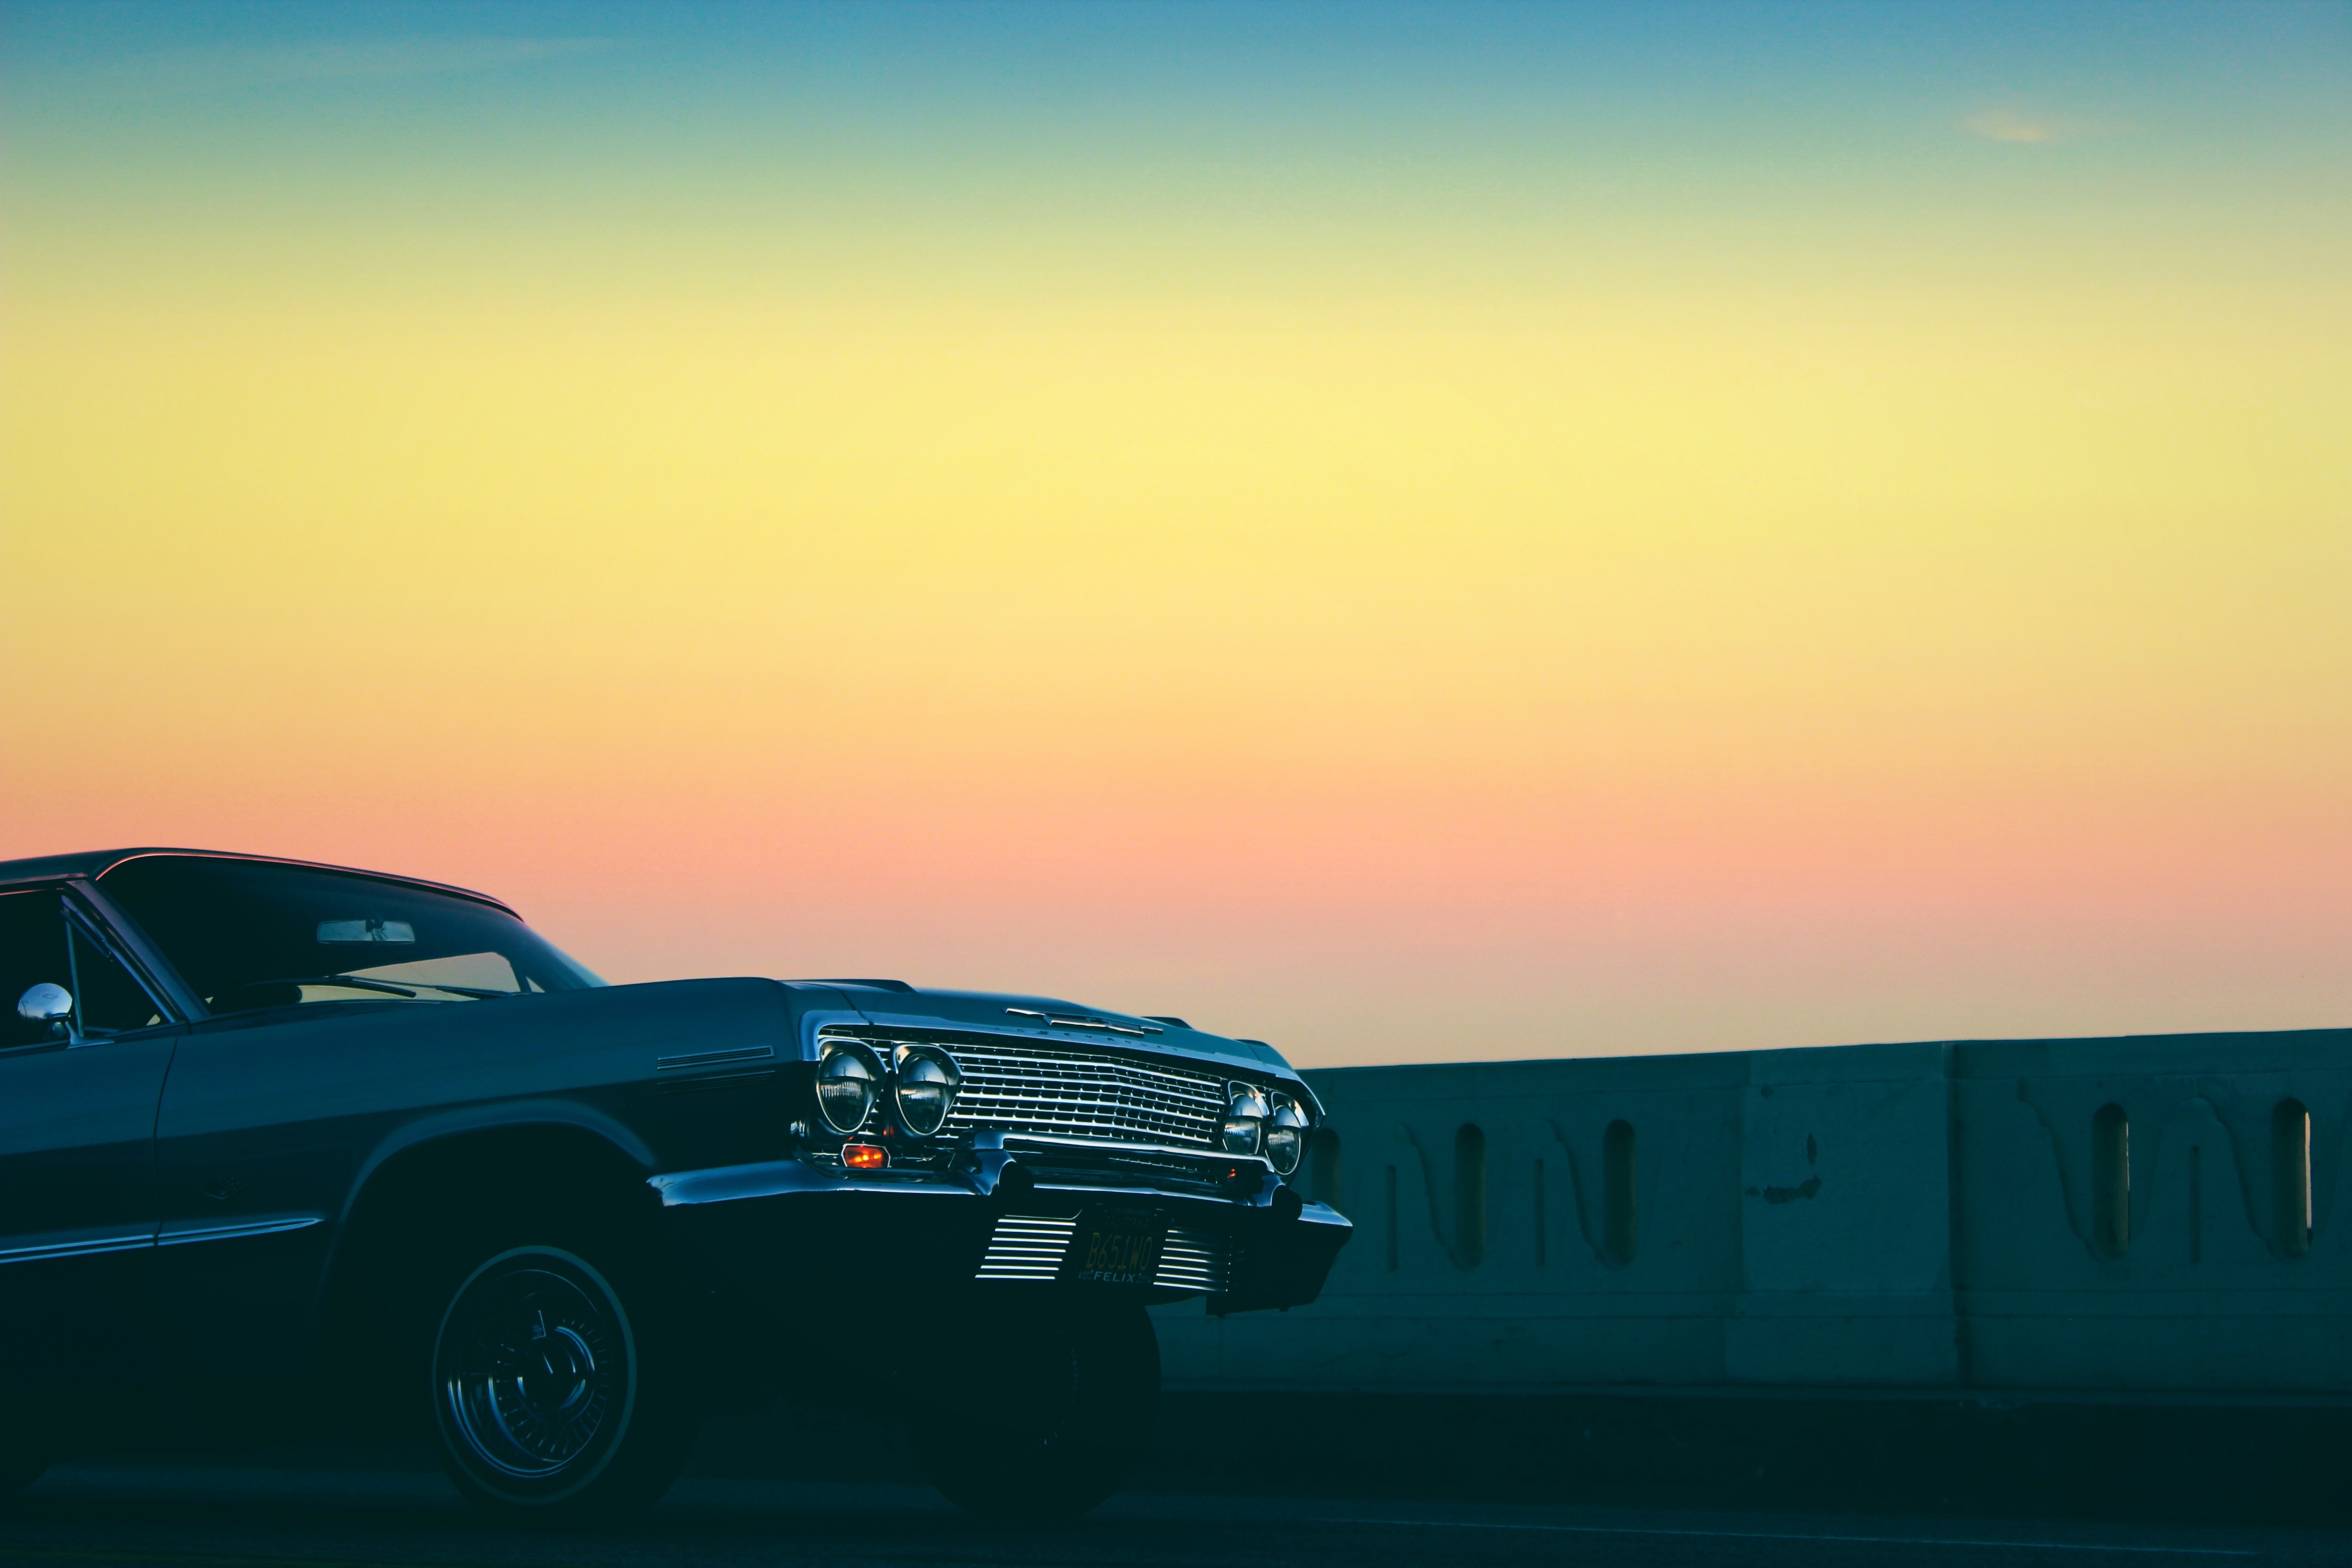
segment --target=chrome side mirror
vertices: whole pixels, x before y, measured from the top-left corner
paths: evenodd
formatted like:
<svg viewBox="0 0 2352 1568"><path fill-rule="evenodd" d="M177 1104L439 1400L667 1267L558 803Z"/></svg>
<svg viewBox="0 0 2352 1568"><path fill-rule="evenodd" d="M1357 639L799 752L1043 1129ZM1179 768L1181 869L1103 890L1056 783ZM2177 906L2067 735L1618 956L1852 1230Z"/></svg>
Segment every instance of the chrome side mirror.
<svg viewBox="0 0 2352 1568"><path fill-rule="evenodd" d="M16 996L16 1016L29 1023L49 1024L49 1039L60 1039L74 1047L82 1043L82 1031L73 1028L73 992L43 979L39 985L28 985L21 996Z"/></svg>
<svg viewBox="0 0 2352 1568"><path fill-rule="evenodd" d="M29 1022L47 1025L51 1039L61 1038L73 1045L82 1044L82 1037L74 1025L74 998L67 989L53 983L39 983L28 988L19 998L17 1011L20 1017Z"/></svg>
<svg viewBox="0 0 2352 1568"><path fill-rule="evenodd" d="M18 999L16 1010L21 1019L37 1023L53 1023L70 1019L74 1006L73 996L65 988L53 983L39 983L26 989Z"/></svg>

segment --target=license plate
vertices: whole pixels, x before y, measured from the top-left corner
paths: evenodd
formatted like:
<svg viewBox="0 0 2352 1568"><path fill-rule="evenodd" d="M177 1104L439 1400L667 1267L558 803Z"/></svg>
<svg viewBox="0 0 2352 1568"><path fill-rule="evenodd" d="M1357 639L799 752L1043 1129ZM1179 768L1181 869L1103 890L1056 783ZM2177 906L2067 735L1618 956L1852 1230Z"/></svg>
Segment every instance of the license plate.
<svg viewBox="0 0 2352 1568"><path fill-rule="evenodd" d="M1148 1287L1156 1277L1165 1233L1164 1223L1151 1215L1107 1212L1084 1215L1076 1231L1064 1268L1064 1279L1092 1284Z"/></svg>

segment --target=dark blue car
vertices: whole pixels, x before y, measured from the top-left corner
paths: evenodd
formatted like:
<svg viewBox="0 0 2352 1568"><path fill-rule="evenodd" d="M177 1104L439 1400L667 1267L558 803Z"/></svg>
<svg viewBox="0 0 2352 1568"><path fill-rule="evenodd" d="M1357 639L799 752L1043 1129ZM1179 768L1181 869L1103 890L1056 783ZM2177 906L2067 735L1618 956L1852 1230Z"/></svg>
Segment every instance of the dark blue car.
<svg viewBox="0 0 2352 1568"><path fill-rule="evenodd" d="M1312 1301L1350 1226L1288 1184L1321 1112L1301 1079L1265 1045L1045 998L922 990L891 980L709 979L608 987L487 896L410 879L257 857L136 848L0 863L0 1493L67 1455L112 1448L274 1442L317 1433L431 1434L455 1482L484 1510L529 1520L612 1515L660 1496L704 1415L797 1401L856 1422L901 1421L940 1489L975 1512L1036 1515L1090 1508L1122 1480L1147 1434L1160 1380L1149 1306L1197 1296L1219 1314Z"/></svg>

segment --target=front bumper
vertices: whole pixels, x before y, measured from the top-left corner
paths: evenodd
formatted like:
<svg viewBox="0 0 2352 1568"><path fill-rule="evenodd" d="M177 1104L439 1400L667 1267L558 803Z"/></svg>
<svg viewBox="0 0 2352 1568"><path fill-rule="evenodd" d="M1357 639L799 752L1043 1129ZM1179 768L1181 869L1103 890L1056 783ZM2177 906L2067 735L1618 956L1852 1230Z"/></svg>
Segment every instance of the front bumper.
<svg viewBox="0 0 2352 1568"><path fill-rule="evenodd" d="M795 1159L669 1173L652 1177L673 1259L691 1277L712 1289L831 1279L891 1292L971 1288L993 1291L1045 1288L1083 1290L1130 1289L1154 1304L1202 1295L1213 1314L1302 1305L1315 1300L1352 1225L1328 1205L1304 1201L1258 1161L1213 1184L1179 1172L1155 1181L1148 1162L1169 1152L1013 1137L987 1142L949 1172L840 1173ZM1082 1217L1105 1209L1155 1216L1168 1235L1161 1268L1148 1287L1066 1284L1054 1249Z"/></svg>

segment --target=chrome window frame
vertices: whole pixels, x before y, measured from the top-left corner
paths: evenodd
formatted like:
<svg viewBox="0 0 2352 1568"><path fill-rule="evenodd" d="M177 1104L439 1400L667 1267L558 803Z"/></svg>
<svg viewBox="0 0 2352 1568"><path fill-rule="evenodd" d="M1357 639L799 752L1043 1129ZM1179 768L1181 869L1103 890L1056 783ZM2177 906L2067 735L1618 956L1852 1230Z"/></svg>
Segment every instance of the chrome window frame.
<svg viewBox="0 0 2352 1568"><path fill-rule="evenodd" d="M89 879L75 878L61 883L66 907L133 976L169 1023L186 1023L210 1017L209 1012L140 928Z"/></svg>

